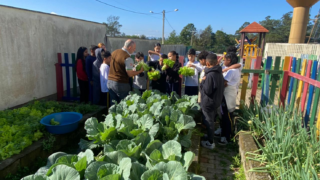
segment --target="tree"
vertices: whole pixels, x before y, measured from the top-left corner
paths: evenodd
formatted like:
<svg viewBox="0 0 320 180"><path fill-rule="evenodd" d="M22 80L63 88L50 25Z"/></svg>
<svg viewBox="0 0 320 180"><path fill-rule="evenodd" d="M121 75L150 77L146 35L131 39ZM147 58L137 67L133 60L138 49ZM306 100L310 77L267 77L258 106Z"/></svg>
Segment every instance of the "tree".
<svg viewBox="0 0 320 180"><path fill-rule="evenodd" d="M226 51L226 49L230 46L235 44L231 41L230 40L230 35L229 35L222 31L218 30L217 32L216 30L215 37L216 42L213 49L213 51L216 53L222 53Z"/></svg>
<svg viewBox="0 0 320 180"><path fill-rule="evenodd" d="M120 29L122 26L119 22L119 18L121 17L117 16L112 16L112 15L108 17L107 20L108 23L103 23L106 27L106 34L112 37L118 36L121 35Z"/></svg>
<svg viewBox="0 0 320 180"><path fill-rule="evenodd" d="M184 27L180 33L180 42L183 44L187 46L190 45L192 36L193 34L196 30L195 26L193 25L195 24L190 23Z"/></svg>
<svg viewBox="0 0 320 180"><path fill-rule="evenodd" d="M144 35L140 35L140 39L146 39L148 38Z"/></svg>
<svg viewBox="0 0 320 180"><path fill-rule="evenodd" d="M280 31L281 25L281 20L273 19L271 19L271 16L267 16L265 19L265 20L258 22L267 29L269 30L269 32L266 37L266 42L281 42L282 36L282 32Z"/></svg>
<svg viewBox="0 0 320 180"><path fill-rule="evenodd" d="M165 40L165 44L179 44L179 36L176 35L176 31L174 29L170 34L166 41Z"/></svg>
<svg viewBox="0 0 320 180"><path fill-rule="evenodd" d="M240 39L241 38L241 34L240 31L249 25L250 25L250 22L245 22L235 33L236 38Z"/></svg>
<svg viewBox="0 0 320 180"><path fill-rule="evenodd" d="M200 49L203 50L208 50L212 49L215 43L215 35L212 31L212 27L210 25L206 27L205 30L201 31L201 33L199 35L199 40L197 41L197 45L203 48Z"/></svg>

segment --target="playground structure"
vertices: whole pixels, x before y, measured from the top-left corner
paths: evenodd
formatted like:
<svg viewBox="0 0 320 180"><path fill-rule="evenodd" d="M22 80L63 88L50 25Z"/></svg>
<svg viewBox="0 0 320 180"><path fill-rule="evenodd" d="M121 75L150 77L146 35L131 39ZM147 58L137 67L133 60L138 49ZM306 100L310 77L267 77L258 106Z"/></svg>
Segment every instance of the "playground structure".
<svg viewBox="0 0 320 180"><path fill-rule="evenodd" d="M270 32L265 28L259 24L255 22L252 23L240 31L241 35L241 39L240 41L236 40L238 44L237 49L238 47L240 57L244 58L244 59L248 56L250 56L255 59L257 56L261 56L264 51L265 43L265 39L266 33ZM259 35L259 40L258 44L253 44L257 39L257 37L254 38L250 40L246 35L246 33L258 33Z"/></svg>
<svg viewBox="0 0 320 180"><path fill-rule="evenodd" d="M246 35L245 40L244 51L243 58L244 58L249 55L249 56L256 57L257 57L258 54L260 54L261 49L258 45L254 44L257 39L257 37L256 35L253 39L249 39ZM238 53L241 49L240 48L241 44L241 40L235 39L236 43L237 41L237 46L236 46Z"/></svg>

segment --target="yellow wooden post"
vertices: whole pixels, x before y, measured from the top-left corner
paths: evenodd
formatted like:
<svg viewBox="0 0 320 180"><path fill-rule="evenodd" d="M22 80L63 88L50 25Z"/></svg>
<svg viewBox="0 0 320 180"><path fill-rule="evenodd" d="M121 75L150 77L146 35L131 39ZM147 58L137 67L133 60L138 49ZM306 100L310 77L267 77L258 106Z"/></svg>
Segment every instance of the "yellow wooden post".
<svg viewBox="0 0 320 180"><path fill-rule="evenodd" d="M296 102L295 108L297 109L299 108L299 104L301 99L301 95L303 86L303 81L300 80L299 83L297 94L296 100L295 104ZM305 75L305 72L307 63L307 59L304 59L302 66L302 69L300 75L303 76Z"/></svg>
<svg viewBox="0 0 320 180"><path fill-rule="evenodd" d="M245 102L246 94L247 87L248 85L249 73L244 73L242 79L242 84L241 93L240 104L242 100L244 102ZM251 58L252 60L251 56L247 56L245 62L244 70L245 69L250 69L251 63ZM240 105L240 109L243 109L243 105L241 103Z"/></svg>

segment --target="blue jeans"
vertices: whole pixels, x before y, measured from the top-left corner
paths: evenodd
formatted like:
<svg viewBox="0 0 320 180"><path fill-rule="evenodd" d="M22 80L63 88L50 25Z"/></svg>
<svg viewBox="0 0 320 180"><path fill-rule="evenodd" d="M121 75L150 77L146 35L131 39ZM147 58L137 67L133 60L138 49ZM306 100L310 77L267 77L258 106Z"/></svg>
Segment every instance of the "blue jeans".
<svg viewBox="0 0 320 180"><path fill-rule="evenodd" d="M115 101L118 103L128 95L131 88L129 84L130 83L121 83L110 80L108 80L107 86L108 86L110 97L111 102L110 106L111 106L115 103L112 102Z"/></svg>

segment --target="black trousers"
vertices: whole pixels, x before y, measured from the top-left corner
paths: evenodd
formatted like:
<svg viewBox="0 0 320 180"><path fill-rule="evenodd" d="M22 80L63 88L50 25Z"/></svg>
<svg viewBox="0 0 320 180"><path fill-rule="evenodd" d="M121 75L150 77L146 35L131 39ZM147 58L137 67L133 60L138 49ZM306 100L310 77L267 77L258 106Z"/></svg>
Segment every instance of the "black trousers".
<svg viewBox="0 0 320 180"><path fill-rule="evenodd" d="M228 109L224 95L222 101L221 105L222 113L222 118L220 123L221 129L221 137L226 137L227 141L230 141L231 139L231 135L233 127L233 113L228 111Z"/></svg>
<svg viewBox="0 0 320 180"><path fill-rule="evenodd" d="M202 109L203 117L203 121L202 121L203 123L206 127L208 137L207 141L208 140L211 142L213 142L214 126L216 111L217 110L211 111L206 111Z"/></svg>
<svg viewBox="0 0 320 180"><path fill-rule="evenodd" d="M194 95L198 95L198 86L185 86L185 95L192 96Z"/></svg>
<svg viewBox="0 0 320 180"><path fill-rule="evenodd" d="M89 81L85 81L78 79L78 81L80 92L80 102L83 103L88 103L89 101Z"/></svg>

